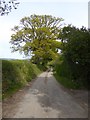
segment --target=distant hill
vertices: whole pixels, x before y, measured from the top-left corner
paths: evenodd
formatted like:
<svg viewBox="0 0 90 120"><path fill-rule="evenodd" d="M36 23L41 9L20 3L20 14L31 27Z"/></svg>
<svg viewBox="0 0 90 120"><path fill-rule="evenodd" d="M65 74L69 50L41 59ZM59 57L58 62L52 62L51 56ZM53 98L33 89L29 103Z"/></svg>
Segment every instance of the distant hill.
<svg viewBox="0 0 90 120"><path fill-rule="evenodd" d="M9 58L0 58L0 60L17 60L19 59Z"/></svg>
<svg viewBox="0 0 90 120"><path fill-rule="evenodd" d="M21 59L9 58L0 58L0 60L29 60L27 58Z"/></svg>

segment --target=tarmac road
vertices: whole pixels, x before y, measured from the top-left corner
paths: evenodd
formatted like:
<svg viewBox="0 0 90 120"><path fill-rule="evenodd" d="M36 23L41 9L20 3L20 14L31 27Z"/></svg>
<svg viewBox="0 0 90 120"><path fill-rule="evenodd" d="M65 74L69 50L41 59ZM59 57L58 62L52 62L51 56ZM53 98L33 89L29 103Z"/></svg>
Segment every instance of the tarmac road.
<svg viewBox="0 0 90 120"><path fill-rule="evenodd" d="M88 116L88 111L81 106L69 93L61 88L58 82L57 82L52 74L52 72L44 72L30 85L28 85L28 88L20 91L13 97L7 102L7 100L3 102L3 118L87 118Z"/></svg>

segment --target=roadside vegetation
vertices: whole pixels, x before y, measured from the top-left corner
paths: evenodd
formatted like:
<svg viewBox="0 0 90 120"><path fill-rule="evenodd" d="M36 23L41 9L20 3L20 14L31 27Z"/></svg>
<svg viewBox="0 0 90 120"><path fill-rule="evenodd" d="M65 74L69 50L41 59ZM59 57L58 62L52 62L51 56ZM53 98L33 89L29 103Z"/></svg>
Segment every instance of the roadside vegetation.
<svg viewBox="0 0 90 120"><path fill-rule="evenodd" d="M36 65L31 63L30 61L26 60L2 60L2 84L3 98L7 97L14 93L18 90L24 86L33 79L38 76L41 72L41 71Z"/></svg>
<svg viewBox="0 0 90 120"><path fill-rule="evenodd" d="M11 36L11 40L10 40L12 52L18 51L26 56L31 56L31 60L3 60L2 63L2 72L3 86L2 84L3 92L3 97L10 96L8 95L12 94L19 89L24 86L33 79L44 70L44 71L48 69L49 67L53 67L54 75L59 82L63 85L68 88L75 89L88 89L88 82L90 73L89 69L90 61L89 45L90 37L90 30L89 30L84 27L80 28L80 29L75 27L71 25L65 26L63 28L61 27L63 20L62 18L57 18L50 15L32 15L29 17L25 17L20 20L20 25L16 26L12 29L14 32Z"/></svg>
<svg viewBox="0 0 90 120"><path fill-rule="evenodd" d="M61 32L60 36L59 36L62 42L61 53L59 58L55 64L55 69L56 73L55 75L59 82L63 84L65 87L79 89L88 89L89 86L88 85L90 74L89 75L90 71L89 67L90 63L90 57L89 48L90 34L90 30L88 30L84 27L80 28L80 29L70 25L68 26L63 28L62 32Z"/></svg>
<svg viewBox="0 0 90 120"><path fill-rule="evenodd" d="M83 84L82 86L82 82L77 81L79 82L75 81L75 80L72 74L72 72L70 66L69 66L67 61L62 58L62 56L59 57L61 58L59 58L57 63L55 64L53 69L53 73L57 81L65 87L69 89L78 89L85 88Z"/></svg>

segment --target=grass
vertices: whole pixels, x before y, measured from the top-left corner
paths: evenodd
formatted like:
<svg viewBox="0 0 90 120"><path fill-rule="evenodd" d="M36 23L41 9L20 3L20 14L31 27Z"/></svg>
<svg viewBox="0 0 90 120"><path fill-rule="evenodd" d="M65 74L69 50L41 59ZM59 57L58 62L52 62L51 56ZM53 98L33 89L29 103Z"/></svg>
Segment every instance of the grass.
<svg viewBox="0 0 90 120"><path fill-rule="evenodd" d="M22 85L15 85L11 87L2 94L2 99L9 98L7 97L11 96L19 90L24 87L24 85L20 86Z"/></svg>
<svg viewBox="0 0 90 120"><path fill-rule="evenodd" d="M5 98L11 95L17 91L24 86L34 78L38 76L41 72L39 68L34 64L33 65L30 61L24 60L3 60L2 63L2 90L3 96L1 97Z"/></svg>
<svg viewBox="0 0 90 120"><path fill-rule="evenodd" d="M72 80L65 77L59 76L58 74L54 73L54 75L57 81L61 84L66 88L73 89L79 89L79 85L77 84Z"/></svg>

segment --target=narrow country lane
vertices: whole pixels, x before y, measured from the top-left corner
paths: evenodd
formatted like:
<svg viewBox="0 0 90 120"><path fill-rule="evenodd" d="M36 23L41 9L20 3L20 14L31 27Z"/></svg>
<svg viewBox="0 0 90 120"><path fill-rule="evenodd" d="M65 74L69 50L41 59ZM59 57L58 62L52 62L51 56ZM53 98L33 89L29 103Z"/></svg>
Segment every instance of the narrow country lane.
<svg viewBox="0 0 90 120"><path fill-rule="evenodd" d="M59 84L55 79L52 74L52 72L43 72L38 78L31 83L33 84L28 85L27 88L24 89L15 94L10 100L7 100L3 101L3 118L87 118L88 116L88 111L81 106L69 93L61 88Z"/></svg>

